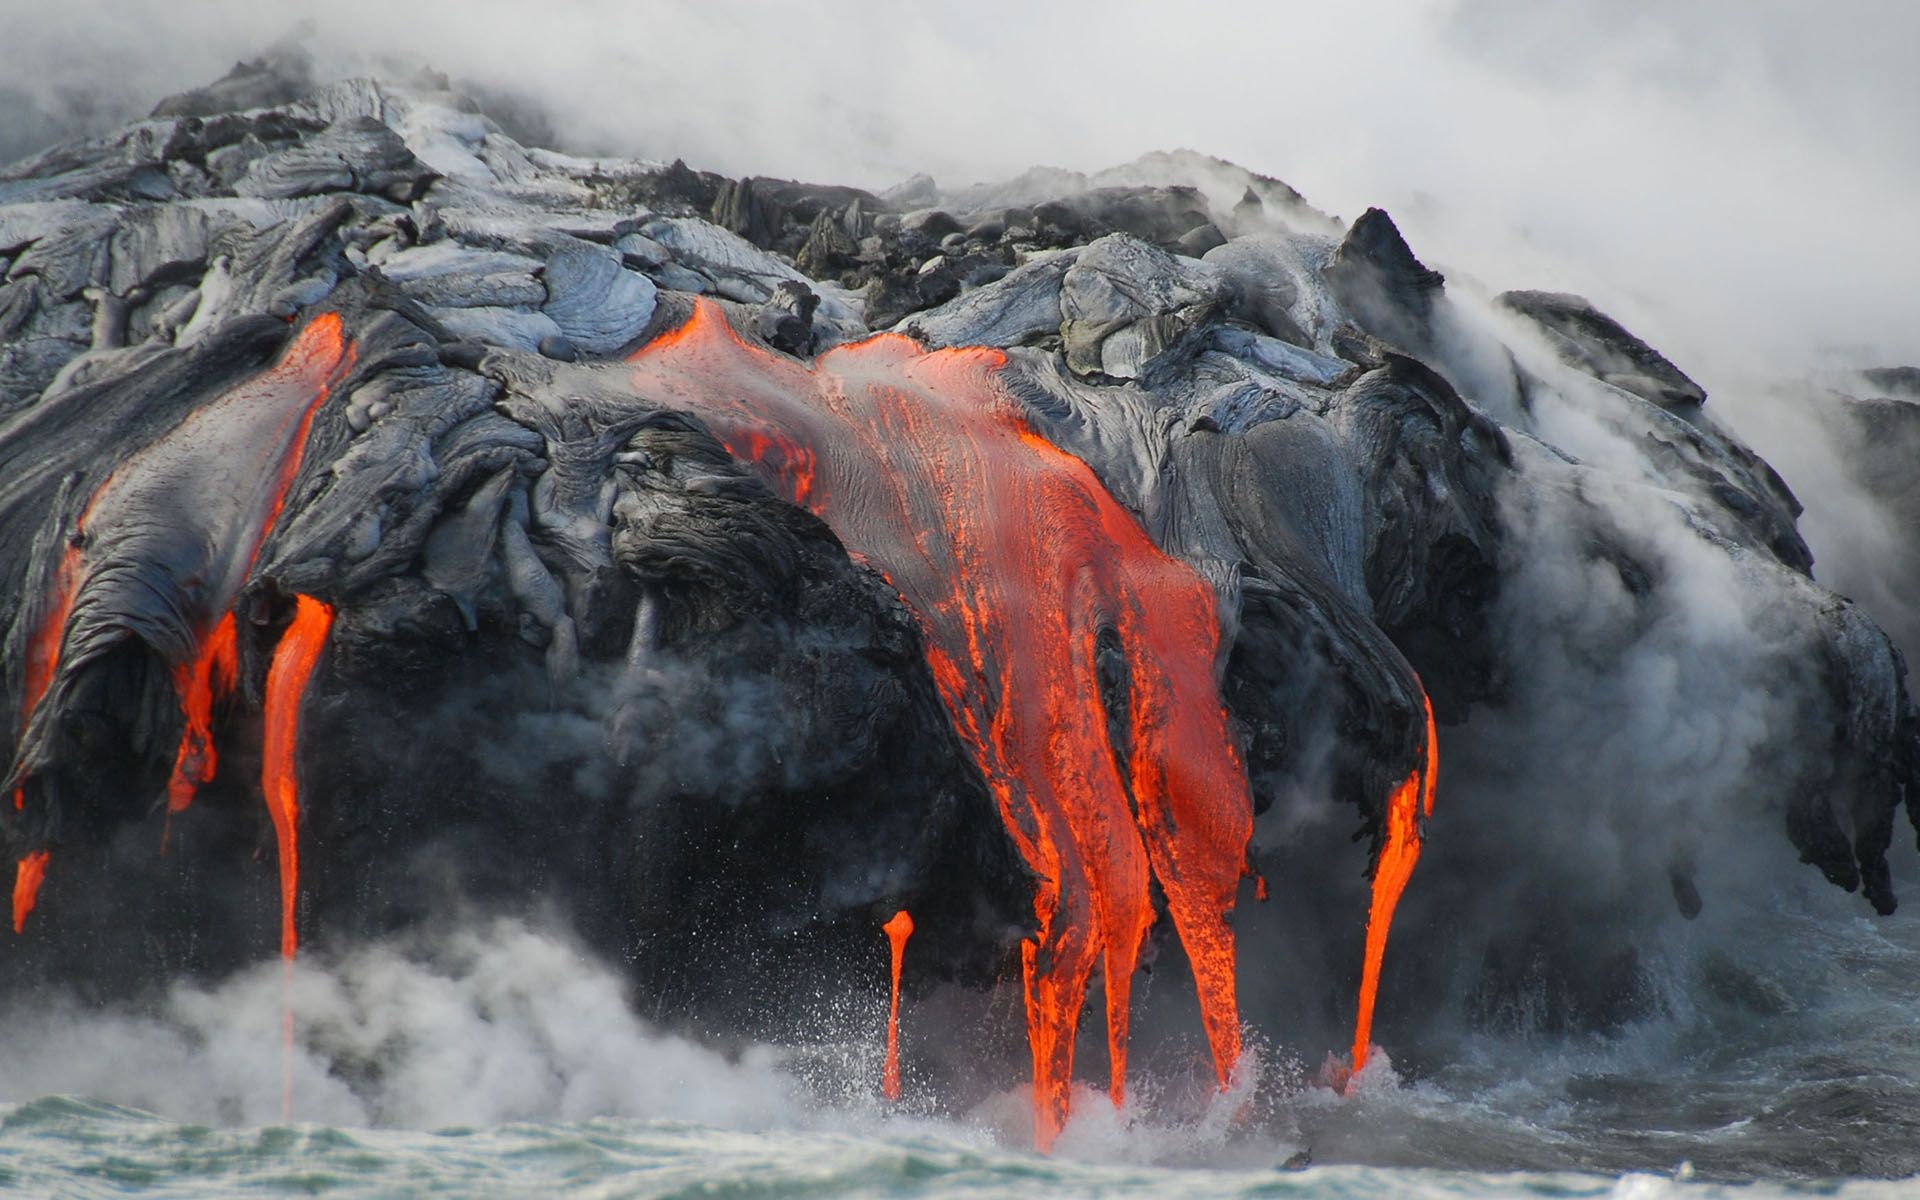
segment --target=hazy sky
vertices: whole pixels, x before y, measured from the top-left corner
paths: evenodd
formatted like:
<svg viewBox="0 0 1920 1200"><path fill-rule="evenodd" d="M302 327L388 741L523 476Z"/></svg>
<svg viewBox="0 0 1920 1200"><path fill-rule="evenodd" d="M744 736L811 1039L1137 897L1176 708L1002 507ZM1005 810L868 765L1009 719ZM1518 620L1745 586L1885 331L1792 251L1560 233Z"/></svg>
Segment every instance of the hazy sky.
<svg viewBox="0 0 1920 1200"><path fill-rule="evenodd" d="M387 48L431 62L459 79L541 95L567 139L590 148L675 158L733 173L767 173L882 186L921 169L950 184L1012 173L1036 162L1096 169L1156 148L1190 146L1287 179L1319 207L1349 219L1371 203L1390 209L1422 255L1464 282L1580 291L1596 299L1730 399L1748 369L1762 375L1835 359L1920 362L1920 16L1909 0L1375 0L1358 3L1015 3L1010 0L779 3L556 0L526 6L471 0L349 0L264 4L246 0L14 0L0 7L0 150L17 151L78 111L96 123L140 112L162 94L214 77L307 18L318 53L352 58Z"/></svg>

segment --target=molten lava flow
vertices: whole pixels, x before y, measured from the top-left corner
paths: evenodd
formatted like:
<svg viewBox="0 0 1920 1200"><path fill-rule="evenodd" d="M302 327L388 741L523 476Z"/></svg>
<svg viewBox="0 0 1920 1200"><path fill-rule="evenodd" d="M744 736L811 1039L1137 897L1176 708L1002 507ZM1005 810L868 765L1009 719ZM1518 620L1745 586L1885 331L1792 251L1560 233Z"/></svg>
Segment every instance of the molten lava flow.
<svg viewBox="0 0 1920 1200"><path fill-rule="evenodd" d="M139 580L185 620L189 642L166 638L149 643L169 667L181 705L184 728L167 786L169 812L178 812L215 773L210 714L214 701L233 691L237 657L231 608L275 524L299 470L313 417L356 357L338 313L322 313L307 323L272 366L191 413L173 430L117 466L92 494L75 527L41 619L30 636L19 724L23 734L60 670L70 617L78 620L77 604L112 609L112 602L87 596L97 576ZM16 810L26 807L25 779L18 779L14 796Z"/></svg>
<svg viewBox="0 0 1920 1200"><path fill-rule="evenodd" d="M1393 912L1419 858L1423 836L1421 822L1432 814L1438 767L1438 747L1431 706L1422 693L1425 710L1425 769L1416 769L1396 789L1388 801L1387 837L1376 865L1367 927L1365 957L1352 1055L1352 1071L1355 1076L1363 1069L1369 1053L1371 1026L1381 968Z"/></svg>
<svg viewBox="0 0 1920 1200"><path fill-rule="evenodd" d="M262 788L276 834L282 907L281 952L284 965L282 1028L283 1072L283 1118L290 1120L293 1064L292 965L297 952L296 907L298 883L297 825L299 814L297 763L300 715L305 691L326 642L333 616L332 607L305 595L297 596L294 618L275 649L268 672L265 698Z"/></svg>
<svg viewBox="0 0 1920 1200"><path fill-rule="evenodd" d="M334 613L331 607L310 597L298 596L294 618L274 651L266 683L262 787L276 835L282 898L281 954L290 962L297 951L295 911L298 876L297 823L299 812L296 760L301 707L306 688L326 642Z"/></svg>
<svg viewBox="0 0 1920 1200"><path fill-rule="evenodd" d="M1104 970L1112 1100L1124 1100L1130 984L1153 913L1149 883L1158 881L1192 966L1216 1072L1224 1088L1240 1052L1233 937L1226 922L1245 863L1252 818L1248 784L1215 681L1221 631L1214 590L1190 568L1160 551L1085 464L1038 436L994 376L1006 356L988 348L927 352L908 338L887 334L829 352L812 367L741 343L713 303L701 300L690 322L639 351L629 360L638 393L700 415L735 455L752 462L767 484L824 518L850 550L884 571L922 624L929 666L949 716L993 793L1006 829L1036 877L1036 932L1022 947L1028 1033L1034 1068L1037 1142L1048 1147L1067 1117L1075 1032L1094 966ZM1116 637L1128 666L1125 760L1110 742L1097 665L1103 630Z"/></svg>
<svg viewBox="0 0 1920 1200"><path fill-rule="evenodd" d="M13 927L16 935L23 931L26 918L34 907L49 859L49 853L45 850L38 850L30 853L18 862L13 893Z"/></svg>
<svg viewBox="0 0 1920 1200"><path fill-rule="evenodd" d="M891 997L889 1015L886 1056L883 1077L883 1094L890 1100L898 1100L901 1092L898 1058L898 1025L901 971L905 944L915 928L912 919L907 910L900 910L882 927L890 942L891 958Z"/></svg>
<svg viewBox="0 0 1920 1200"><path fill-rule="evenodd" d="M211 712L214 702L233 693L237 680L236 626L231 612L224 614L210 637L200 644L191 663L174 669L174 682L181 699L186 724L168 784L168 812L178 812L188 807L198 787L214 779L217 761L211 728Z"/></svg>
<svg viewBox="0 0 1920 1200"><path fill-rule="evenodd" d="M276 647L268 671L265 696L262 788L276 834L282 907L281 951L284 967L282 1016L283 1118L291 1121L293 1064L292 966L297 952L296 907L298 883L297 825L300 813L297 772L300 715L305 692L326 643L333 617L333 607L303 594L296 597L295 616Z"/></svg>
<svg viewBox="0 0 1920 1200"><path fill-rule="evenodd" d="M63 554L55 579L53 592L45 614L30 638L27 646L23 693L20 708L19 726L22 734L50 684L57 669L67 622L85 567L80 550L71 543ZM25 792L23 783L16 786L13 799L16 812L25 808Z"/></svg>
<svg viewBox="0 0 1920 1200"><path fill-rule="evenodd" d="M233 693L238 670L234 617L230 611L222 613L209 636L199 640L190 663L174 667L174 677L186 723L168 786L168 812L179 812L189 806L198 787L212 780L218 763L211 736L211 703ZM277 374L298 386L309 386L311 393L271 474L266 513L246 548L244 574L249 574L285 506L287 494L298 474L312 421L337 376L355 359L352 346L345 341L339 314L326 312L312 321L263 380L278 384Z"/></svg>

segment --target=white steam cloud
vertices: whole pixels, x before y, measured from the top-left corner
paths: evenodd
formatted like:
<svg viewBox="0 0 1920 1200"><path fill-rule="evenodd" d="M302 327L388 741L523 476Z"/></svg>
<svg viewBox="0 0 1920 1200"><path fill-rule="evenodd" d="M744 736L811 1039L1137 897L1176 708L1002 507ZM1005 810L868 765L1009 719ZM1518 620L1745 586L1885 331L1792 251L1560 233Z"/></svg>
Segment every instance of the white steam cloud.
<svg viewBox="0 0 1920 1200"><path fill-rule="evenodd" d="M697 1043L651 1029L632 1013L621 977L565 941L510 921L489 927L456 931L432 947L371 943L332 961L310 955L296 964L287 990L280 963L262 964L209 987L176 982L153 1012L83 1010L42 997L13 1004L0 1039L0 1102L25 1101L53 1093L73 1093L157 1112L175 1120L264 1125L281 1119L283 1003L291 1006L295 1030L292 1094L295 1119L341 1125L423 1128L612 1116L690 1120L733 1129L795 1124L806 1088L760 1047L736 1061Z"/></svg>

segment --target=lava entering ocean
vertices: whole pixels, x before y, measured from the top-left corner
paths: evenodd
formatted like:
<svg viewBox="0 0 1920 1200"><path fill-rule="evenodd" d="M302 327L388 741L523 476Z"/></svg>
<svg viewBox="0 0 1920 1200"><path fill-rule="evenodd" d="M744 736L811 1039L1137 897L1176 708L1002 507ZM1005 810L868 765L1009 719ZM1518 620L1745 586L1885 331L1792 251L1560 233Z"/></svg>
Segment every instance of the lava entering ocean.
<svg viewBox="0 0 1920 1200"><path fill-rule="evenodd" d="M1035 933L1021 945L1039 1144L1049 1146L1068 1116L1074 1034L1095 963L1104 973L1111 1100L1125 1100L1130 984L1153 913L1148 881L1158 882L1191 963L1217 1075L1224 1088L1241 1053L1233 936L1226 920L1246 866L1252 804L1215 676L1221 635L1214 591L1190 568L1160 551L1085 465L1034 433L993 379L1005 356L994 350L924 351L908 338L884 335L824 354L812 368L744 344L712 303L700 301L691 320L630 359L638 393L700 414L736 455L760 464L769 483L827 520L852 551L883 571L920 619L940 697L996 798L1005 826L1036 878ZM1101 658L1110 639L1125 657L1125 683L1103 689ZM1125 706L1123 745L1110 741L1107 703Z"/></svg>
<svg viewBox="0 0 1920 1200"><path fill-rule="evenodd" d="M901 910L882 927L890 944L890 969L891 985L885 1062L883 1074L883 1093L890 1101L899 1099L901 1092L898 1052L899 1012L901 973L905 947L914 927L912 918L906 910Z"/></svg>
<svg viewBox="0 0 1920 1200"><path fill-rule="evenodd" d="M911 911L914 988L994 989L1020 1013L1002 1049L1032 1075L1041 1144L1067 1121L1079 1027L1100 980L1108 1097L1129 1104L1129 1029L1169 1000L1135 984L1156 933L1191 964L1211 1083L1232 1078L1246 1017L1279 1043L1325 1036L1366 1069L1391 923L1416 863L1464 937L1415 938L1404 910L1395 968L1454 1017L1480 1019L1448 981L1483 979L1489 1013L1532 996L1515 963L1611 911L1623 963L1667 890L1694 916L1720 832L1760 814L1832 881L1891 911L1891 822L1920 786L1920 726L1895 648L1865 613L1816 584L1786 485L1703 410L1704 390L1582 299L1510 292L1480 314L1373 209L1344 229L1278 181L1193 155L1155 156L1108 175L890 194L536 153L442 93L370 80L261 93L251 73L132 127L0 171L0 732L0 838L15 869L12 987L145 986L158 970L212 977L263 956L276 900L279 950L434 921L464 895L554 912L668 1018L751 1037L802 1033L821 991L874 983L878 925L890 936L887 1093L898 1088L905 923ZM1647 758L1649 716L1571 775L1559 750L1594 712L1640 711L1642 663L1685 668L1672 697L1726 738L1683 738ZM1438 773L1434 715L1460 730L1450 786L1489 805L1445 858L1422 851ZM957 1104L1005 1082L966 1048L917 1038L912 1074ZM1354 806L1374 844L1370 901L1351 900L1336 811ZM1565 962L1569 1029L1611 1019L1613 986ZM1583 820L1622 834L1594 861L1532 831ZM1714 592L1769 634L1730 659ZM1352 1029L1302 1029L1358 981ZM1312 905L1235 912L1268 888ZM1565 606L1563 576L1608 603ZM1721 744L1706 782L1690 756Z"/></svg>
<svg viewBox="0 0 1920 1200"><path fill-rule="evenodd" d="M1356 1076L1364 1067L1371 1048L1371 1029L1380 975L1393 913L1417 863L1424 838L1425 821L1432 815L1438 772L1438 745L1431 704L1422 694L1425 716L1424 765L1412 771L1388 798L1386 837L1375 865L1367 924L1363 975L1359 993L1351 1070Z"/></svg>

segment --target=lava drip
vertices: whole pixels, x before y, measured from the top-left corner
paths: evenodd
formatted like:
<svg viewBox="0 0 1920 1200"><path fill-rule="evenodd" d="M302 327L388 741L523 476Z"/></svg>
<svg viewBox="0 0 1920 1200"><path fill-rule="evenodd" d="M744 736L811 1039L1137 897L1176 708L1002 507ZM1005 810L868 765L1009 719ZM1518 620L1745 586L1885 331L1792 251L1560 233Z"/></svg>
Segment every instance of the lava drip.
<svg viewBox="0 0 1920 1200"><path fill-rule="evenodd" d="M209 637L198 645L192 662L174 669L173 676L186 722L167 789L169 813L178 813L189 806L198 788L214 779L217 762L211 727L212 704L234 693L237 681L236 627L232 612L224 614Z"/></svg>
<svg viewBox="0 0 1920 1200"><path fill-rule="evenodd" d="M77 546L69 544L62 556L46 611L28 641L19 724L22 736L50 684L58 667L67 622L85 570L84 560ZM23 781L14 788L14 809L19 812L25 808L25 790ZM16 928L22 917L16 914Z"/></svg>
<svg viewBox="0 0 1920 1200"><path fill-rule="evenodd" d="M1364 963L1352 1053L1352 1075L1357 1075L1365 1066L1371 1047L1371 1027L1382 963L1393 914L1421 853L1424 820L1432 815L1438 768L1438 747L1431 705L1422 691L1425 720L1424 768L1416 768L1394 791L1388 802L1386 839L1375 868L1367 926Z"/></svg>
<svg viewBox="0 0 1920 1200"><path fill-rule="evenodd" d="M334 612L329 605L304 595L297 597L294 618L275 649L268 672L265 699L262 787L276 836L282 904L281 955L291 963L298 949L295 916L298 880L297 824L299 813L297 766L300 715L305 692L327 639Z"/></svg>
<svg viewBox="0 0 1920 1200"><path fill-rule="evenodd" d="M1034 1070L1037 1143L1049 1147L1068 1116L1075 1033L1094 966L1105 975L1111 1099L1124 1101L1131 979L1154 914L1149 885L1157 881L1191 964L1217 1076L1224 1089L1241 1051L1233 938L1227 920L1247 858L1252 810L1246 775L1219 693L1220 621L1215 592L1192 568L1159 550L1086 465L1038 435L996 377L1007 356L988 348L927 351L907 337L885 334L828 352L811 366L742 343L713 303L701 299L688 322L630 358L636 392L697 415L772 488L821 517L852 552L883 571L919 620L939 697L995 799L1005 827L1036 879L1035 934L1021 945L1028 1034ZM1103 635L1118 642L1128 670L1125 748L1112 746L1098 672Z"/></svg>
<svg viewBox="0 0 1920 1200"><path fill-rule="evenodd" d="M890 942L891 982L891 995L882 1090L887 1099L897 1101L901 1093L901 1087L898 1056L898 1026L901 974L905 944L915 928L912 919L907 910L900 910L882 927Z"/></svg>
<svg viewBox="0 0 1920 1200"><path fill-rule="evenodd" d="M48 611L28 642L20 725L23 733L57 669L66 623L85 567L78 549L70 545L62 555ZM44 848L33 851L18 861L12 900L12 924L16 936L24 931L25 920L35 906L51 854ZM25 809L25 786L23 780L14 787L13 803L16 813Z"/></svg>
<svg viewBox="0 0 1920 1200"><path fill-rule="evenodd" d="M12 900L13 929L16 934L23 932L26 918L35 905L39 889L43 881L50 853L44 849L31 852L18 862Z"/></svg>

